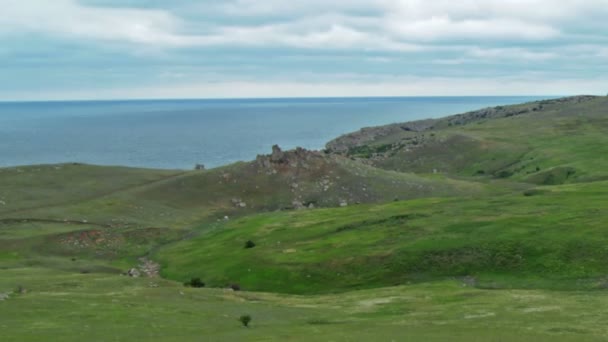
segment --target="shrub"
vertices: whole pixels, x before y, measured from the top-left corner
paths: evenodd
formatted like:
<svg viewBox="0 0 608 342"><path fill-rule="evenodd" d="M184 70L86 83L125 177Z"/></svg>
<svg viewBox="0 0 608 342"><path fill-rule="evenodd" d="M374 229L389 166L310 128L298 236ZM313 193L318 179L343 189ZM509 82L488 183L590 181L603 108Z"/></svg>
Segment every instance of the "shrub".
<svg viewBox="0 0 608 342"><path fill-rule="evenodd" d="M206 284L199 278L197 277L198 278L193 278L189 281L184 283L184 286L187 286L195 288L200 288L205 287Z"/></svg>
<svg viewBox="0 0 608 342"><path fill-rule="evenodd" d="M250 249L255 247L256 245L253 241L249 240L245 243L245 249Z"/></svg>
<svg viewBox="0 0 608 342"><path fill-rule="evenodd" d="M241 289L240 285L235 283L236 284L232 284L228 287L231 289L235 291L240 291Z"/></svg>
<svg viewBox="0 0 608 342"><path fill-rule="evenodd" d="M501 171L496 175L500 178L508 178L512 176L513 176L513 172L506 170L502 170L504 171Z"/></svg>
<svg viewBox="0 0 608 342"><path fill-rule="evenodd" d="M249 327L249 323L250 323L252 319L250 315L243 315L239 317L239 321L243 324L244 327Z"/></svg>

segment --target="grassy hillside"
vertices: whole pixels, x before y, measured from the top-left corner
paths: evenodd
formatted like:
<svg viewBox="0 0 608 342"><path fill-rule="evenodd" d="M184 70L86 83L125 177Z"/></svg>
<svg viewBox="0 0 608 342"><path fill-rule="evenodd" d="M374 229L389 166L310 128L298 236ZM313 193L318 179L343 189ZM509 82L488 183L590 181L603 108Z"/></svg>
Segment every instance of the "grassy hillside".
<svg viewBox="0 0 608 342"><path fill-rule="evenodd" d="M436 171L453 175L509 178L539 184L555 184L592 181L606 179L608 166L605 156L608 152L608 97L576 97L570 98L535 102L521 105L491 108L437 120L400 124L369 129L339 138L328 144L328 149L333 152L359 158L381 168L408 172L425 173Z"/></svg>
<svg viewBox="0 0 608 342"><path fill-rule="evenodd" d="M604 340L608 281L608 210L608 97L577 97L486 109L440 119L365 129L330 142L326 152L273 149L272 154L211 170L183 171L153 170L71 164L0 168L0 335L3 340L120 341L144 340L165 341L283 341L288 340L381 341L599 341ZM208 286L204 289L184 287L183 282L199 276ZM245 313L253 316L252 328L241 327L237 319ZM120 275L133 268L138 269L142 277ZM227 285L239 285L244 291L227 290ZM245 248L247 240L254 242L254 248Z"/></svg>
<svg viewBox="0 0 608 342"><path fill-rule="evenodd" d="M328 156L317 152L299 151L284 152L285 161L261 163L269 156L260 156L257 162L240 163L205 171L165 171L80 165L51 165L0 169L0 214L0 218L92 222L105 225L136 227L170 227L185 228L197 223L267 211L284 210L313 207L331 207L359 203L378 203L398 199L475 194L488 191L489 185L439 176L421 176L378 169L338 156Z"/></svg>
<svg viewBox="0 0 608 342"><path fill-rule="evenodd" d="M0 168L0 215L5 216L34 209L57 206L65 206L107 195L127 189L174 177L183 172L179 171L153 170L119 167L103 167L80 164L60 164L56 165L44 165L7 168Z"/></svg>
<svg viewBox="0 0 608 342"><path fill-rule="evenodd" d="M184 280L198 275L214 286L236 283L249 290L297 293L323 293L402 284L454 277L467 277L477 286L483 288L510 288L595 289L606 287L608 236L604 226L608 220L607 181L557 187L546 187L510 195L464 199L436 198L397 202L383 205L357 206L350 208L264 214L217 225L215 229L196 238L177 243L162 250L158 256L163 265L163 275L176 280ZM244 249L247 239L256 243L255 248Z"/></svg>

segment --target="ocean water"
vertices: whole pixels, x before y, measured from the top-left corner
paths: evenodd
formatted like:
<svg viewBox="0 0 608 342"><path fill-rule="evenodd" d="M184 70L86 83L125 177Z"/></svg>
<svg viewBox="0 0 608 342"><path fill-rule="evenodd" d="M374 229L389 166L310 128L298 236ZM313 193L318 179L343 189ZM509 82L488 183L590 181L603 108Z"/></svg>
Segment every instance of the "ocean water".
<svg viewBox="0 0 608 342"><path fill-rule="evenodd" d="M253 160L257 154L269 153L273 144L279 144L284 150L299 146L311 149L322 149L326 142L338 136L364 127L429 118L435 118L485 107L528 102L544 97L428 97L370 98L279 99L221 100L166 100L66 102L0 102L0 166L77 162L95 164L174 169L191 169L197 162L214 167L242 160Z"/></svg>

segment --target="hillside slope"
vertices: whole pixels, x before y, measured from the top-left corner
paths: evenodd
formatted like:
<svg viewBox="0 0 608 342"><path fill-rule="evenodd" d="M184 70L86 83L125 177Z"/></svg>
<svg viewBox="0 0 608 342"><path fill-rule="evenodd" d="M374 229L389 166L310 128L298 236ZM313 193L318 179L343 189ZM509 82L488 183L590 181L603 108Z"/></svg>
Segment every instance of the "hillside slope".
<svg viewBox="0 0 608 342"><path fill-rule="evenodd" d="M545 187L523 193L477 198L440 198L403 201L380 205L364 205L345 208L262 214L216 225L215 231L165 247L157 255L163 266L163 275L179 281L200 276L213 286L237 283L249 290L307 294L396 285L455 277L468 278L473 286L500 288L516 287L577 289L602 288L606 286L608 237L605 225L608 220L608 181L582 184ZM243 248L249 239L255 243L255 248Z"/></svg>
<svg viewBox="0 0 608 342"><path fill-rule="evenodd" d="M556 184L607 179L608 160L602 157L608 153L608 97L579 96L575 97L534 102L520 105L490 108L436 120L429 120L365 129L339 138L327 144L327 150L332 153L353 157L380 168L407 172L426 173L435 172L465 176L479 176L507 178L539 184Z"/></svg>
<svg viewBox="0 0 608 342"><path fill-rule="evenodd" d="M0 169L7 176L1 180L0 195L0 219L41 219L61 221L83 221L104 224L150 227L187 227L195 223L267 211L345 206L360 203L379 203L394 200L438 196L474 195L488 191L488 185L440 176L422 176L379 169L346 158L300 149L283 152L276 146L272 155L260 155L255 161L238 163L215 169L200 171L164 171L79 165L54 165Z"/></svg>
<svg viewBox="0 0 608 342"><path fill-rule="evenodd" d="M483 110L448 118L369 129L334 141L325 152L273 149L272 154L212 170L166 171L70 164L21 167L0 169L0 315L4 339L24 341L56 340L69 341L93 340L226 341L244 340L293 341L324 340L347 341L393 340L432 341L603 341L608 332L605 326L608 280L608 231L607 98L577 97ZM195 276L207 283L206 289L183 287ZM246 313L254 318L250 329L243 329L237 319Z"/></svg>

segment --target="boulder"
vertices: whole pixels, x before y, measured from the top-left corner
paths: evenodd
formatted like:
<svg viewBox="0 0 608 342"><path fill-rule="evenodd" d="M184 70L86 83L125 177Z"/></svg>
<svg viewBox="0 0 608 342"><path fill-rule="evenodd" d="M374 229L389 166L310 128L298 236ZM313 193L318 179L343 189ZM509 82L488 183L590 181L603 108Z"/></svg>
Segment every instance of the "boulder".
<svg viewBox="0 0 608 342"><path fill-rule="evenodd" d="M285 154L284 153L278 145L273 145L272 148L272 153L270 157L270 161L274 163L281 163L285 161L284 156L285 158Z"/></svg>
<svg viewBox="0 0 608 342"><path fill-rule="evenodd" d="M128 276L136 278L136 277L140 277L141 275L140 271L136 268L132 268L128 270L127 273Z"/></svg>

